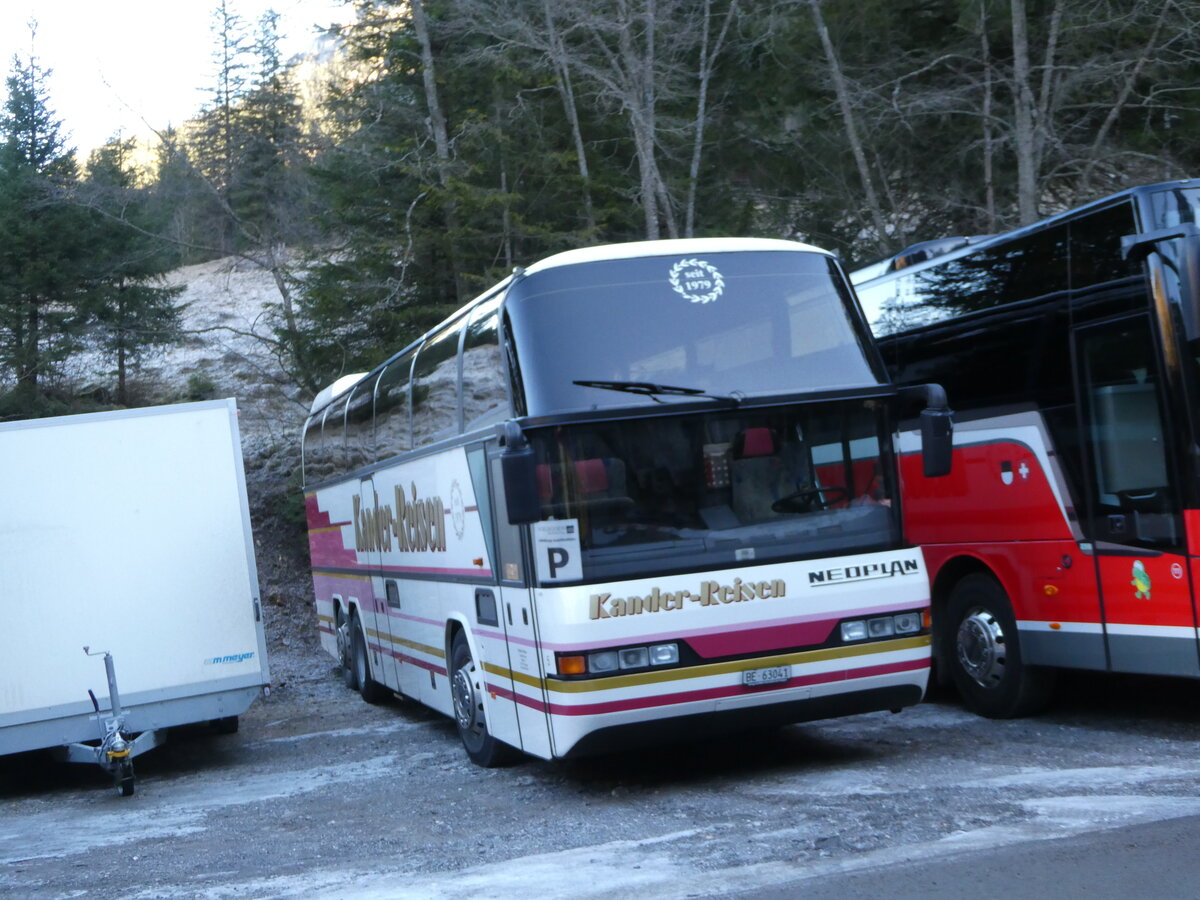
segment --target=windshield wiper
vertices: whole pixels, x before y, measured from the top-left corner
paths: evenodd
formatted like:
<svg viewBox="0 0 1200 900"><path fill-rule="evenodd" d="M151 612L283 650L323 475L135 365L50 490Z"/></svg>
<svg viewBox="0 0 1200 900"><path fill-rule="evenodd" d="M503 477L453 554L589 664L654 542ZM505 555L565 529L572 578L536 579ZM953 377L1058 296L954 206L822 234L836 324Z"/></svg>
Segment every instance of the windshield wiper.
<svg viewBox="0 0 1200 900"><path fill-rule="evenodd" d="M739 391L727 396L710 394L701 389L633 381L579 380L573 380L575 385L636 394L647 396L658 403L663 403L662 396L682 396L709 399L730 403L736 407L742 398Z"/></svg>

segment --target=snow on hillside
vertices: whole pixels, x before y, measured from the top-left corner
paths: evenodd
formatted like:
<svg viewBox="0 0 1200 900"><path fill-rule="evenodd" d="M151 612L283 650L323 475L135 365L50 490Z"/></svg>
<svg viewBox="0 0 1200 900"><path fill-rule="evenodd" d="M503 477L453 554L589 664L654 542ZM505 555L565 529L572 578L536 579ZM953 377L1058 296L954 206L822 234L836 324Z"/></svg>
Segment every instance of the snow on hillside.
<svg viewBox="0 0 1200 900"><path fill-rule="evenodd" d="M215 387L214 396L237 398L244 446L248 454L264 451L281 442L298 442L309 401L295 385L288 382L268 340L272 337L270 305L280 300L272 274L246 261L230 257L178 269L168 275L168 284L185 286L178 302L184 307L183 326L187 336L181 344L171 347L144 367L147 373L163 383L185 389L191 376L209 379Z"/></svg>
<svg viewBox="0 0 1200 900"><path fill-rule="evenodd" d="M184 305L183 324L187 335L181 344L167 349L144 364L141 376L159 384L169 397L187 391L189 377L211 381L213 398L234 397L237 401L261 595L264 607L273 684L325 677L330 661L319 650L306 541L299 513L302 507L297 471L300 461L300 437L310 398L287 380L268 343L254 336L272 337L269 306L280 301L271 273L243 260L227 258L177 269L168 278L169 284L185 286L177 302Z"/></svg>

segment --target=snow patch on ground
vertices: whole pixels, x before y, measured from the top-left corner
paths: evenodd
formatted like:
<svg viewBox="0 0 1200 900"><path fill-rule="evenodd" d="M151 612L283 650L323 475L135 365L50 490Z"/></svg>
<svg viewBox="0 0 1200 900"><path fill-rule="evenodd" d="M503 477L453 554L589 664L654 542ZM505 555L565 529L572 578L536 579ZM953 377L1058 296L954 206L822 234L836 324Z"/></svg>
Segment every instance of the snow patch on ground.
<svg viewBox="0 0 1200 900"><path fill-rule="evenodd" d="M209 817L213 812L248 804L291 797L344 784L378 778L380 772L395 768L400 761L396 753L353 762L344 762L308 769L226 779L210 772L178 779L171 787L171 802L156 805L153 816L140 816L126 808L95 811L82 818L73 810L57 809L24 813L18 818L10 818L0 830L0 865L40 858L62 857L145 840L158 840L206 830L210 826ZM152 799L153 791L143 789L142 793ZM219 816L210 825L220 828ZM29 842L36 835L36 843Z"/></svg>

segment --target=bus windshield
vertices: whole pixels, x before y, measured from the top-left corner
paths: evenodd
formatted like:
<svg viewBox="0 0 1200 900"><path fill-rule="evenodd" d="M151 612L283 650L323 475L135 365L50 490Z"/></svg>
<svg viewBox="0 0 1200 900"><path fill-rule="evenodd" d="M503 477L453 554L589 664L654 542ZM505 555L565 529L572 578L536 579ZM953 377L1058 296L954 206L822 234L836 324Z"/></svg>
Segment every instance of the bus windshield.
<svg viewBox="0 0 1200 900"><path fill-rule="evenodd" d="M853 313L854 303L833 260L823 254L786 252L711 253L701 257L658 256L594 262L536 272L514 284L506 300L527 415L673 402L660 393L607 390L596 382L679 386L682 400L690 394L756 396L872 386L884 381L865 349L869 338Z"/></svg>
<svg viewBox="0 0 1200 900"><path fill-rule="evenodd" d="M885 404L874 399L565 425L528 432L538 460L538 486L543 520L574 520L578 525L584 580L721 567L743 562L803 558L898 546L899 525L891 503L890 462L880 458L887 443Z"/></svg>

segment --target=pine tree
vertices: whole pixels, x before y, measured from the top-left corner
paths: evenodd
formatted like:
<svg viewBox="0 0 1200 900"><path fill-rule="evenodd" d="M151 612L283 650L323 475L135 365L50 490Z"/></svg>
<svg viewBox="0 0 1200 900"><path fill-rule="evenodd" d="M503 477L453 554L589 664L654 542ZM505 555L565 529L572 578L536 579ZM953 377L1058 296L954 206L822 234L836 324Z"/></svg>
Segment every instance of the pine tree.
<svg viewBox="0 0 1200 900"><path fill-rule="evenodd" d="M86 297L87 213L71 199L78 180L74 151L68 147L49 101L46 85L49 74L33 55L25 59L15 56L7 84L8 93L0 117L0 255L0 374L15 387L3 405L22 414L44 407L43 387L75 347L84 316L81 307Z"/></svg>
<svg viewBox="0 0 1200 900"><path fill-rule="evenodd" d="M94 265L87 305L93 345L107 355L114 367L116 381L115 400L123 406L129 402L128 375L141 358L153 349L176 341L181 337L180 312L174 300L183 289L162 284L163 274L178 264L179 252L153 235L153 214L147 189L137 187L130 161L134 141L117 139L96 151L89 160L84 188L94 209L92 249Z"/></svg>

